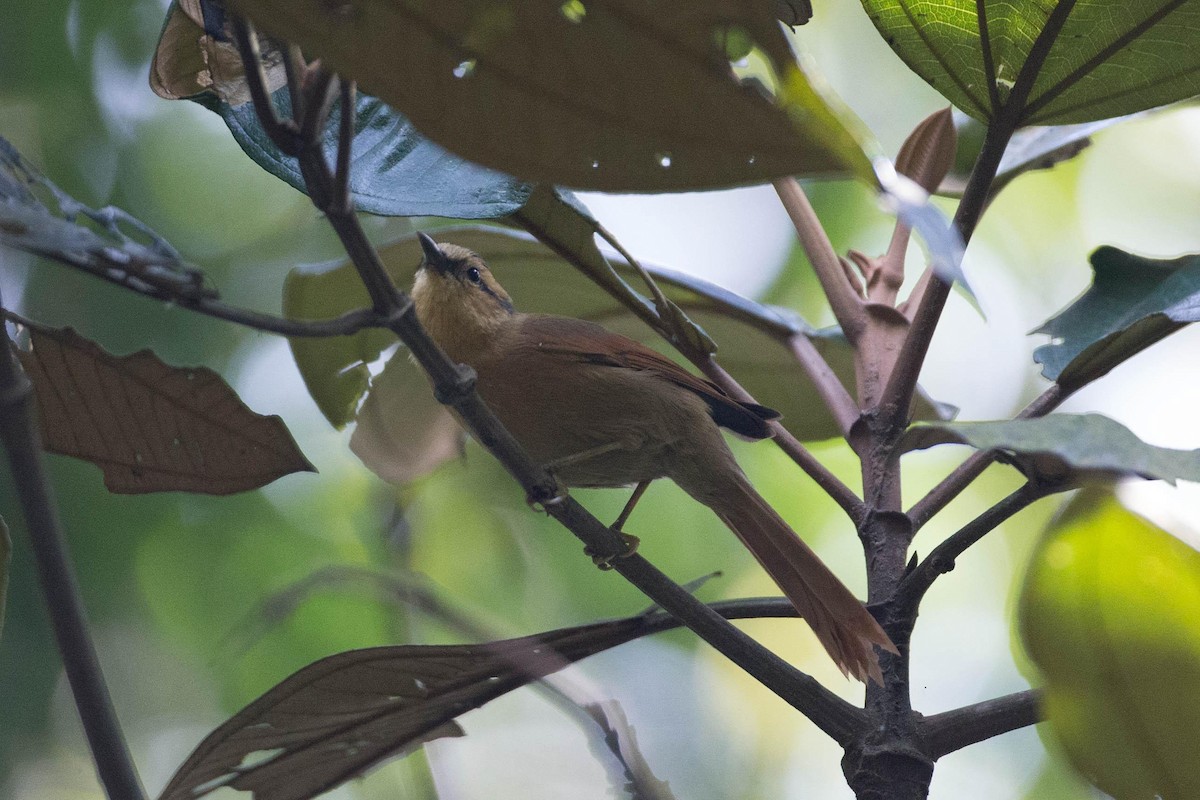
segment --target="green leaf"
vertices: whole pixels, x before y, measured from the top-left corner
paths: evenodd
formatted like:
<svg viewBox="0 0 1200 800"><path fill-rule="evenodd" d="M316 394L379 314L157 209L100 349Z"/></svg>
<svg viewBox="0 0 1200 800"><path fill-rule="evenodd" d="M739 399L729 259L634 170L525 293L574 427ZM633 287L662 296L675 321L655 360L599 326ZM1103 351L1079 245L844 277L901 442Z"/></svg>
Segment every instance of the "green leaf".
<svg viewBox="0 0 1200 800"><path fill-rule="evenodd" d="M1200 694L1192 689L1200 684L1200 553L1122 507L1109 495L1084 491L1050 529L1037 547L1023 586L1018 612L1022 640L1045 680L1045 711L1052 731L1082 775L1119 800L1159 796L1166 800L1189 800L1200 796L1200 760L1195 757L1196 731L1200 729Z"/></svg>
<svg viewBox="0 0 1200 800"><path fill-rule="evenodd" d="M1043 375L1069 389L1075 389L1101 377L1127 359L1189 323L1200 320L1200 256L1194 255L1168 260L1142 258L1105 245L1089 257L1095 274L1092 287L1066 309L1034 331L1054 336L1054 342L1035 349L1034 360L1043 365Z"/></svg>
<svg viewBox="0 0 1200 800"><path fill-rule="evenodd" d="M1012 463L1033 480L1056 483L1122 475L1136 475L1148 479L1161 479L1173 483L1177 478L1200 483L1200 450L1187 451L1157 447L1143 442L1120 423L1098 414L1055 414L1042 418L987 422L924 423L915 425L902 437L899 447L902 452L948 443L967 444L985 451L994 450L1002 454L1000 459Z"/></svg>
<svg viewBox="0 0 1200 800"><path fill-rule="evenodd" d="M1200 29L1200 0L1063 0L1053 3L1036 0L862 0L864 7L886 41L915 72L967 114L990 123L1003 115L1011 125L1078 123L1128 114L1200 94L1200 48L1195 47Z"/></svg>
<svg viewBox="0 0 1200 800"><path fill-rule="evenodd" d="M779 410L788 429L805 441L839 436L839 430L787 344L791 336L809 336L843 381L853 385L853 352L839 331L814 331L790 310L760 305L695 278L663 268L647 267L667 296L720 345L719 360L760 402ZM434 232L435 238L465 246L483 256L522 311L565 315L596 321L617 332L653 344L662 344L658 334L579 271L568 267L555 252L527 235L496 228L461 227ZM352 439L352 448L385 479L403 482L430 467L458 450L458 431L435 400L421 371L400 350L376 379L358 415L359 427ZM390 338L366 331L350 338L293 341L293 351L303 377L332 423L339 426L349 422L363 391L368 366L390 344ZM290 317L318 318L334 316L367 303L356 272L348 262L334 267L294 269L285 282L284 314ZM421 247L411 236L379 249L382 260L399 286L408 287L421 260ZM620 286L635 274L622 260L613 258L612 267L601 257L592 267L609 271L609 286ZM922 399L916 411L920 418L939 418L945 411ZM551 220L553 229L562 231L563 223ZM551 240L570 243L571 236Z"/></svg>
<svg viewBox="0 0 1200 800"><path fill-rule="evenodd" d="M419 134L409 121L375 97L358 95L355 108L356 133L351 146L350 190L358 210L386 216L438 216L462 219L486 219L503 216L523 206L533 186L472 163L450 153ZM209 95L196 100L220 115L238 143L252 160L296 189L306 190L297 160L281 153L265 133L251 104L231 106ZM336 108L324 133L323 147L329 159L335 158L340 113ZM277 90L272 97L283 116L290 114L290 100L286 89Z"/></svg>
<svg viewBox="0 0 1200 800"><path fill-rule="evenodd" d="M771 3L730 0L673 0L648 6L636 0L618 0L428 3L361 0L346 14L322 0L238 0L232 4L269 33L292 42L405 114L426 136L471 161L532 181L609 191L681 191L744 185L793 174L850 173L875 182L870 158L862 150L867 137L846 111L834 110L800 71ZM776 93L772 98L759 85L739 82L733 74L725 44L730 39L753 41L753 59Z"/></svg>

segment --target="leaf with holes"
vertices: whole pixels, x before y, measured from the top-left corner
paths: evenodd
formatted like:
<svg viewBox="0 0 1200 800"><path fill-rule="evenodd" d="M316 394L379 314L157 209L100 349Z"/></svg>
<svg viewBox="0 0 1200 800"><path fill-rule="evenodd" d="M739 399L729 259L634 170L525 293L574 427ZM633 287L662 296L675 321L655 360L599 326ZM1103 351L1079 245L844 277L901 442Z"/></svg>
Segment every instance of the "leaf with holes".
<svg viewBox="0 0 1200 800"><path fill-rule="evenodd" d="M45 449L94 463L102 469L106 488L115 493L135 494L159 491L183 491L223 495L258 488L282 476L301 471L313 471L279 417L258 415L246 407L220 376L206 368L169 367L147 349L124 357L113 356L71 329L51 329L8 314L30 331L30 349L16 351L34 387Z"/></svg>
<svg viewBox="0 0 1200 800"><path fill-rule="evenodd" d="M679 191L745 185L793 174L854 174L874 183L868 140L859 123L821 97L797 65L772 3L737 0L671 0L648 5L637 0L529 0L522 2L401 3L373 0L336 5L318 0L236 0L230 3L270 34L294 43L406 115L430 139L471 161L530 181L609 191ZM773 90L736 79L729 60L730 48L748 52Z"/></svg>
<svg viewBox="0 0 1200 800"><path fill-rule="evenodd" d="M985 122L1003 118L1011 126L1080 123L1137 112L1200 94L1200 48L1195 47L1200 28L1200 0L1065 0L1053 3L1036 0L862 0L864 7L886 41L913 70L964 112Z"/></svg>
<svg viewBox="0 0 1200 800"><path fill-rule="evenodd" d="M1055 341L1035 349L1034 360L1043 365L1043 375L1072 390L1099 378L1127 359L1188 324L1200 320L1200 256L1192 255L1170 260L1142 258L1108 246L1096 250L1090 258L1094 273L1093 286L1067 308L1034 331L1053 336Z"/></svg>
<svg viewBox="0 0 1200 800"><path fill-rule="evenodd" d="M1012 463L1032 479L1054 484L1064 482L1076 483L1092 478L1108 479L1120 475L1136 475L1147 479L1200 481L1200 450L1185 451L1148 445L1119 423L1098 414L1055 414L1043 418L985 422L925 423L915 425L906 432L899 444L901 453L947 443L967 444L984 451L999 451L1002 460Z"/></svg>
<svg viewBox="0 0 1200 800"><path fill-rule="evenodd" d="M356 776L385 759L405 754L423 743L440 737L464 735L453 719L508 692L557 671L574 662L660 628L649 625L643 616L478 645L436 646L388 646L341 653L311 664L278 684L211 733L185 761L161 795L159 800L193 800L225 786L254 793L255 800L305 800Z"/></svg>
<svg viewBox="0 0 1200 800"><path fill-rule="evenodd" d="M1080 494L1037 546L1024 581L1018 612L1022 640L1045 680L1044 709L1051 734L1083 775L1113 797L1189 800L1200 796L1200 760L1195 758L1195 735L1200 726L1200 695L1190 689L1200 684L1200 553L1159 528L1123 509L1111 496L1089 490Z"/></svg>

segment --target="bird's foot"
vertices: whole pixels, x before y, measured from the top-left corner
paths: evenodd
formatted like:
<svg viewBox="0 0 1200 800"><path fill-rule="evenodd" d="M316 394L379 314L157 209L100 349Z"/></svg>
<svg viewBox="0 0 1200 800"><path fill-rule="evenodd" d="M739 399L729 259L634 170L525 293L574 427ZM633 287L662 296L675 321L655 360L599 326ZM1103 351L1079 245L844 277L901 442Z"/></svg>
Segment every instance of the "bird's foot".
<svg viewBox="0 0 1200 800"><path fill-rule="evenodd" d="M549 508L562 503L568 495L567 488L556 482L551 486L540 486L526 496L526 503L533 510L549 514Z"/></svg>
<svg viewBox="0 0 1200 800"><path fill-rule="evenodd" d="M612 560L627 558L636 553L640 544L640 539L634 535L618 531L618 534L626 544L626 550L616 554L598 554L590 548L585 548L584 553L592 558L594 564L600 569L606 571L613 569Z"/></svg>

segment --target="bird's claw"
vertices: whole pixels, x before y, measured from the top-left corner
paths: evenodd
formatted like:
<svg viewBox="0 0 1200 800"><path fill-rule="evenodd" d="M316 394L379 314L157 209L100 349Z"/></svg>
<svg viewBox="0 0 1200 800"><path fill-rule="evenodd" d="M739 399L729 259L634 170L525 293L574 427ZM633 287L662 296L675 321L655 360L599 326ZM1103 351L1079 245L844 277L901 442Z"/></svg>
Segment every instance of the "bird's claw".
<svg viewBox="0 0 1200 800"><path fill-rule="evenodd" d="M612 560L627 558L636 553L640 544L640 539L634 535L618 531L618 534L626 544L626 550L615 554L598 554L590 548L585 547L584 553L590 557L595 565L600 569L606 571L613 569Z"/></svg>
<svg viewBox="0 0 1200 800"><path fill-rule="evenodd" d="M567 498L568 492L566 488L556 484L552 489L539 487L537 491L526 496L526 503L532 509L549 515L549 507L559 505Z"/></svg>

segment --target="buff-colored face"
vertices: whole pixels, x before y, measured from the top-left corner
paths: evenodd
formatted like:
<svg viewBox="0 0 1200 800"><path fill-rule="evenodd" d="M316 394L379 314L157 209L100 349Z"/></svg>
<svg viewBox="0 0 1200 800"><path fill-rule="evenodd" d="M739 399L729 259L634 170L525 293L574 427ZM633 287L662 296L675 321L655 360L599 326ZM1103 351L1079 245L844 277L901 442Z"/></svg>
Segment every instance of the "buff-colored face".
<svg viewBox="0 0 1200 800"><path fill-rule="evenodd" d="M515 313L509 296L477 254L453 244L436 244L427 236L421 234L425 258L416 276L412 293L419 320L443 349L452 352L479 342L471 341L486 337Z"/></svg>

